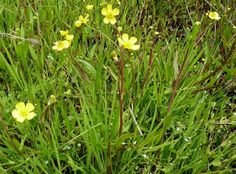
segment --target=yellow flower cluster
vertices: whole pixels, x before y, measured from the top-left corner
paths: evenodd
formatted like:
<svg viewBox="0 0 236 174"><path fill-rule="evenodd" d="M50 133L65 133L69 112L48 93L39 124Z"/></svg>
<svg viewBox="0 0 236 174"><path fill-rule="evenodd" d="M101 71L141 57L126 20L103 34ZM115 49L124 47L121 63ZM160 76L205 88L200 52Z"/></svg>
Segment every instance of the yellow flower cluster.
<svg viewBox="0 0 236 174"><path fill-rule="evenodd" d="M108 4L106 7L101 10L102 15L105 16L103 20L105 24L107 24L109 23L113 25L116 23L117 23L116 16L119 15L119 10L120 9L116 8L113 9L111 4ZM126 49L131 50L138 50L140 47L140 45L136 45L137 39L136 37L130 37L130 40L128 34L124 33L121 37L118 37L118 39L119 45ZM120 33L122 31L122 27L117 27L117 31Z"/></svg>
<svg viewBox="0 0 236 174"><path fill-rule="evenodd" d="M64 39L65 40L62 40L55 42L53 47L51 47L55 50L60 51L64 49L69 48L74 37L74 35L70 35L68 34L68 30L61 30L60 33L62 37L63 35Z"/></svg>
<svg viewBox="0 0 236 174"><path fill-rule="evenodd" d="M116 15L117 16L118 16L120 12L118 8L113 8L111 4L107 4L106 7L102 8L101 13L104 17L103 21L105 24L109 24L109 23L113 25L117 23ZM130 37L130 40L128 34L124 33L121 37L118 37L118 39L119 45L126 49L131 50L138 50L140 47L140 45L136 45L135 43L137 42L137 38L133 37ZM68 34L68 30L61 30L60 32L61 36L63 36L66 38L63 40L61 40L54 43L53 49L59 51L60 51L69 47L70 47L72 41L74 37L74 35L70 35ZM89 21L89 16L87 13L85 16L81 15L80 14L79 19L75 21L75 26L78 28L85 24ZM87 5L86 6L86 10L89 11L93 9L94 7L93 5L89 4ZM119 33L120 34L122 30L122 26L121 28L120 26L116 28Z"/></svg>

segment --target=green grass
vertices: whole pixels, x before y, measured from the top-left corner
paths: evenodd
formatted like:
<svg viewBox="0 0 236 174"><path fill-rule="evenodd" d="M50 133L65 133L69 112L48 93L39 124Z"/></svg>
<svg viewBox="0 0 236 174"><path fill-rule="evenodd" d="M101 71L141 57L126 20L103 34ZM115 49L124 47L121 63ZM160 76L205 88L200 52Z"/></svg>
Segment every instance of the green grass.
<svg viewBox="0 0 236 174"><path fill-rule="evenodd" d="M118 173L141 173L146 174L155 173L186 174L211 173L230 174L236 172L236 136L235 132L236 124L236 75L236 52L235 48L236 32L232 24L236 25L236 4L234 0L216 1L187 1L175 0L171 1L137 0L121 1L120 6L116 1L112 1L113 6L120 9L116 25L104 24L99 0L89 0L85 2L73 0L62 1L50 0L41 1L15 0L2 0L0 7L0 85L0 173L86 173ZM123 32L136 37L141 47L138 51L124 51L124 86L123 131L119 136L119 116L120 112L119 97L119 63L111 56L114 50L120 59L120 50L113 42L117 43L117 26L123 27ZM18 101L30 102L36 105L35 110L37 116L32 120L19 123L12 117L11 113ZM69 33L75 35L71 47L60 52L52 49L53 43L61 39L59 31L63 29L69 29ZM89 22L78 29L73 25L80 15L86 13L85 5L94 4L94 10L90 11ZM217 11L222 18L218 21L211 20L204 14L208 11ZM54 103L48 106L49 97L54 94L58 100ZM201 21L201 25L195 25L195 21ZM160 34L154 35L157 30Z"/></svg>

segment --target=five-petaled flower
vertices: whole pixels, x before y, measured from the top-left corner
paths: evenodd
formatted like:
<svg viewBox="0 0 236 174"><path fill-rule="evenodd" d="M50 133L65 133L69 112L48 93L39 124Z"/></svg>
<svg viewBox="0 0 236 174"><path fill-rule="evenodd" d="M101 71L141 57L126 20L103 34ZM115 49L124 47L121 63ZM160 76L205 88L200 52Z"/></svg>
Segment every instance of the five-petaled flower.
<svg viewBox="0 0 236 174"><path fill-rule="evenodd" d="M65 40L61 41L59 41L55 42L53 47L51 47L55 50L60 51L64 49L69 47L71 43L71 41Z"/></svg>
<svg viewBox="0 0 236 174"><path fill-rule="evenodd" d="M122 34L122 36L120 37L118 37L118 41L120 45L121 47L122 45L125 49L132 50L138 50L140 47L140 45L136 45L135 43L137 42L137 38L135 37L130 37L130 40L128 34Z"/></svg>
<svg viewBox="0 0 236 174"><path fill-rule="evenodd" d="M81 14L79 17L79 20L75 21L75 23L76 27L80 27L82 24L86 24L89 20L88 18L90 16L87 14L84 18Z"/></svg>
<svg viewBox="0 0 236 174"><path fill-rule="evenodd" d="M119 9L116 8L112 9L112 5L108 4L106 8L103 8L101 12L104 17L105 15L105 18L103 20L105 24L111 23L113 26L117 21L115 17L115 16L119 15Z"/></svg>
<svg viewBox="0 0 236 174"><path fill-rule="evenodd" d="M215 20L219 20L221 18L217 12L207 12L206 15L210 17L208 18Z"/></svg>
<svg viewBox="0 0 236 174"><path fill-rule="evenodd" d="M33 111L35 107L34 106L32 103L27 103L26 106L24 102L18 102L15 107L15 108L12 112L12 116L19 122L24 122L25 119L29 120L33 119L36 115Z"/></svg>

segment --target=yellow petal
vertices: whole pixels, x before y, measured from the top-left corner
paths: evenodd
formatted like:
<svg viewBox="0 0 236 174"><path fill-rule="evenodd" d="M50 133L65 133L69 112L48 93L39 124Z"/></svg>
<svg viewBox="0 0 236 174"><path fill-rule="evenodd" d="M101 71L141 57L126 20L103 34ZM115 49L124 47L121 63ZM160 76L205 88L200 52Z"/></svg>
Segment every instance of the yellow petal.
<svg viewBox="0 0 236 174"><path fill-rule="evenodd" d="M132 45L131 48L133 50L138 50L140 47L140 45Z"/></svg>
<svg viewBox="0 0 236 174"><path fill-rule="evenodd" d="M107 9L105 8L103 8L101 12L102 14L102 15L106 16L107 14Z"/></svg>
<svg viewBox="0 0 236 174"><path fill-rule="evenodd" d="M110 20L109 20L106 16L103 20L105 24L108 24Z"/></svg>
<svg viewBox="0 0 236 174"><path fill-rule="evenodd" d="M122 36L123 41L125 42L129 40L129 38L128 34L124 33Z"/></svg>
<svg viewBox="0 0 236 174"><path fill-rule="evenodd" d="M80 27L82 24L83 23L79 20L77 20L76 22L75 20L75 25L76 27Z"/></svg>
<svg viewBox="0 0 236 174"><path fill-rule="evenodd" d="M54 50L60 51L64 49L65 48L59 47L58 47Z"/></svg>
<svg viewBox="0 0 236 174"><path fill-rule="evenodd" d="M81 20L81 22L84 18L81 14L79 17L79 20Z"/></svg>
<svg viewBox="0 0 236 174"><path fill-rule="evenodd" d="M15 118L20 117L20 114L18 110L14 109L12 112L12 116Z"/></svg>
<svg viewBox="0 0 236 174"><path fill-rule="evenodd" d="M57 50L57 46L55 46L51 47L55 50Z"/></svg>
<svg viewBox="0 0 236 174"><path fill-rule="evenodd" d="M117 21L115 17L114 17L110 19L110 22L113 26Z"/></svg>
<svg viewBox="0 0 236 174"><path fill-rule="evenodd" d="M122 38L119 37L118 40L119 44L122 45L125 43L123 41Z"/></svg>
<svg viewBox="0 0 236 174"><path fill-rule="evenodd" d="M21 110L25 108L25 103L23 102L18 102L15 107L17 110Z"/></svg>
<svg viewBox="0 0 236 174"><path fill-rule="evenodd" d="M32 103L27 103L26 106L26 108L28 111L29 112L33 111L35 107L34 106Z"/></svg>
<svg viewBox="0 0 236 174"><path fill-rule="evenodd" d="M68 48L70 46L71 42L66 40L64 40L63 43L64 44L64 48Z"/></svg>
<svg viewBox="0 0 236 174"><path fill-rule="evenodd" d="M36 116L37 115L33 112L31 112L27 115L26 119L29 120L30 120Z"/></svg>
<svg viewBox="0 0 236 174"><path fill-rule="evenodd" d="M59 41L55 43L55 46L53 46L53 49L59 51L60 51L64 49L64 46L63 41Z"/></svg>
<svg viewBox="0 0 236 174"><path fill-rule="evenodd" d="M112 11L112 6L113 5L109 4L107 6L107 11Z"/></svg>
<svg viewBox="0 0 236 174"><path fill-rule="evenodd" d="M130 40L131 43L133 44L137 42L137 38L135 37L131 37Z"/></svg>
<svg viewBox="0 0 236 174"><path fill-rule="evenodd" d="M71 41L73 40L74 36L75 35L67 35L66 38L66 40Z"/></svg>
<svg viewBox="0 0 236 174"><path fill-rule="evenodd" d="M16 119L17 121L22 123L23 121L24 123L25 117L17 117Z"/></svg>
<svg viewBox="0 0 236 174"><path fill-rule="evenodd" d="M87 14L82 22L85 24L89 21L89 14Z"/></svg>
<svg viewBox="0 0 236 174"><path fill-rule="evenodd" d="M114 16L119 15L119 9L115 8L112 12L112 13Z"/></svg>

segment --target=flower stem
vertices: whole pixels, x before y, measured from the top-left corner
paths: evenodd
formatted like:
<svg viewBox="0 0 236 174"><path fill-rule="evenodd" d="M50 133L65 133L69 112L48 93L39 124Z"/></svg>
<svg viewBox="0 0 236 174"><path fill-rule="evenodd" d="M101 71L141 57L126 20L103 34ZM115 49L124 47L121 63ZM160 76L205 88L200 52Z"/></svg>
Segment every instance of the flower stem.
<svg viewBox="0 0 236 174"><path fill-rule="evenodd" d="M120 77L119 80L119 93L120 109L120 120L119 131L119 135L123 134L122 133L123 121L123 103L124 87L124 62L123 53L124 51L122 47L120 47L120 53L119 68Z"/></svg>

